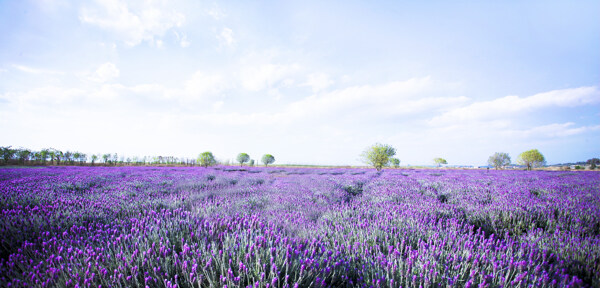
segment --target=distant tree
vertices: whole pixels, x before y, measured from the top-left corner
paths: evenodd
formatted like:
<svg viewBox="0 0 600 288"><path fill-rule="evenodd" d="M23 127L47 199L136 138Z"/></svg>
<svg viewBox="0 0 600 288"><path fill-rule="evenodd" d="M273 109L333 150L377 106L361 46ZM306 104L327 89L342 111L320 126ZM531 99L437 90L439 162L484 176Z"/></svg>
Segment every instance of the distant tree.
<svg viewBox="0 0 600 288"><path fill-rule="evenodd" d="M507 153L501 152L496 152L496 153L489 157L488 162L489 165L495 167L495 169L505 168L503 167L510 165L511 161L510 157Z"/></svg>
<svg viewBox="0 0 600 288"><path fill-rule="evenodd" d="M598 158L592 158L586 161L586 162L589 166L590 164L590 169L596 169L596 168L600 163L600 159Z"/></svg>
<svg viewBox="0 0 600 288"><path fill-rule="evenodd" d="M206 167L214 165L217 163L214 156L211 152L207 151L202 153L198 156L197 162L202 166Z"/></svg>
<svg viewBox="0 0 600 288"><path fill-rule="evenodd" d="M51 165L55 162L56 156L55 157L55 152L52 148L48 149L48 156L50 159L50 165Z"/></svg>
<svg viewBox="0 0 600 288"><path fill-rule="evenodd" d="M51 157L51 162L56 163L56 165L60 165L61 160L63 156L64 155L62 151L58 150L59 149L50 148L49 150L48 148L50 159Z"/></svg>
<svg viewBox="0 0 600 288"><path fill-rule="evenodd" d="M91 165L93 166L99 157L97 156L99 155L93 154L91 156Z"/></svg>
<svg viewBox="0 0 600 288"><path fill-rule="evenodd" d="M61 150L56 150L56 156L55 154L57 161L57 165L60 165L61 162L64 158L64 152L60 151Z"/></svg>
<svg viewBox="0 0 600 288"><path fill-rule="evenodd" d="M32 151L31 154L30 159L39 164L42 160L41 159L41 152L39 151Z"/></svg>
<svg viewBox="0 0 600 288"><path fill-rule="evenodd" d="M13 158L17 151L17 150L10 148L13 146L7 146L5 147L0 147L0 151L3 161L3 162L5 165L9 163L9 161Z"/></svg>
<svg viewBox="0 0 600 288"><path fill-rule="evenodd" d="M250 157L247 153L239 153L237 156L237 160L240 164L240 166L243 166L243 163L245 163L249 161Z"/></svg>
<svg viewBox="0 0 600 288"><path fill-rule="evenodd" d="M24 164L25 166L26 161L29 160L32 155L32 153L30 150L23 148L19 149L18 149L17 153L19 160L23 166Z"/></svg>
<svg viewBox="0 0 600 288"><path fill-rule="evenodd" d="M374 167L379 172L383 167L388 165L390 158L396 154L396 150L391 145L377 143L365 149L360 156L363 163L367 164Z"/></svg>
<svg viewBox="0 0 600 288"><path fill-rule="evenodd" d="M87 158L87 155L84 153L79 152L79 157L76 158L80 161L80 165L82 165L86 162Z"/></svg>
<svg viewBox="0 0 600 288"><path fill-rule="evenodd" d="M255 160L253 159L252 158L249 162L249 166L254 166L255 164Z"/></svg>
<svg viewBox="0 0 600 288"><path fill-rule="evenodd" d="M111 156L111 154L104 154L102 155L103 163L107 164L108 163L109 163Z"/></svg>
<svg viewBox="0 0 600 288"><path fill-rule="evenodd" d="M64 161L70 163L68 164L73 164L73 156L74 158L73 152L70 151L66 151L64 154Z"/></svg>
<svg viewBox="0 0 600 288"><path fill-rule="evenodd" d="M436 166L439 167L443 164L447 164L447 161L445 159L438 157L433 159L434 163L438 165Z"/></svg>
<svg viewBox="0 0 600 288"><path fill-rule="evenodd" d="M267 154L263 155L261 160L264 165L265 163L265 166L268 166L268 164L271 164L275 162L275 157L270 154Z"/></svg>
<svg viewBox="0 0 600 288"><path fill-rule="evenodd" d="M50 149L43 149L38 153L39 156L39 160L43 163L41 164L45 165L47 160L50 156Z"/></svg>
<svg viewBox="0 0 600 288"><path fill-rule="evenodd" d="M518 158L517 162L522 165L526 165L528 171L535 167L540 167L545 165L546 163L544 156L536 149L532 149L521 153Z"/></svg>
<svg viewBox="0 0 600 288"><path fill-rule="evenodd" d="M76 151L77 152L73 152L73 161L76 161L80 162L81 153Z"/></svg>
<svg viewBox="0 0 600 288"><path fill-rule="evenodd" d="M394 168L398 168L400 164L401 161L397 158L391 158L390 160L391 166L392 164Z"/></svg>

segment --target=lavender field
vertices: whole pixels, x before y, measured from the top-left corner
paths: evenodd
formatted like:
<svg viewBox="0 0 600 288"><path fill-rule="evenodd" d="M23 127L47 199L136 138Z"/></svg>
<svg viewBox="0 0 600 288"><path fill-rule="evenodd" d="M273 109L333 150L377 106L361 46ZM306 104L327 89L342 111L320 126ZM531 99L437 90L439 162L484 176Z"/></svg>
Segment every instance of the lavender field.
<svg viewBox="0 0 600 288"><path fill-rule="evenodd" d="M229 167L204 168L162 167L49 167L43 168L0 169L0 287L495 287L600 287L600 174L593 172L422 170L392 170L340 169Z"/></svg>

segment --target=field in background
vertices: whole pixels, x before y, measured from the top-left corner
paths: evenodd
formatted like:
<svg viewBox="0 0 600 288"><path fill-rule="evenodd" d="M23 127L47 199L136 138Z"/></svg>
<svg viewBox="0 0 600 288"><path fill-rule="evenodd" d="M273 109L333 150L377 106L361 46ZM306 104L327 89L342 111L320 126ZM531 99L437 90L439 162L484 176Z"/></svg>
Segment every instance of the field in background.
<svg viewBox="0 0 600 288"><path fill-rule="evenodd" d="M392 169L380 173L366 169L332 169L273 167L219 167L213 168L161 167L45 167L40 169L0 169L0 286L5 287L193 287L399 287L473 287L480 284L484 287L600 287L600 177L594 172Z"/></svg>

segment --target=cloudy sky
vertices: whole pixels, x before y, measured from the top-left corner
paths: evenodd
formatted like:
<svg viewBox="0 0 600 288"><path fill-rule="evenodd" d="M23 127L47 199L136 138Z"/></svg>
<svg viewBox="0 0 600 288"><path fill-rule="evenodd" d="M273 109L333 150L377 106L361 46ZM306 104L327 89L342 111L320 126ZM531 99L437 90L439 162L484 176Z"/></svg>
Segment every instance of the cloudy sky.
<svg viewBox="0 0 600 288"><path fill-rule="evenodd" d="M75 1L41 0L37 1L0 1L0 145L38 149L48 147L92 153L117 153L128 156L165 155L193 157L209 149L221 160L232 159L240 152L248 152L254 159L271 152L279 164L359 164L358 155L368 146L377 142L394 145L402 165L432 164L433 157L445 157L450 164L482 165L493 152L508 152L515 161L520 152L537 147L551 164L600 157L600 1L471 1L371 1Z"/></svg>

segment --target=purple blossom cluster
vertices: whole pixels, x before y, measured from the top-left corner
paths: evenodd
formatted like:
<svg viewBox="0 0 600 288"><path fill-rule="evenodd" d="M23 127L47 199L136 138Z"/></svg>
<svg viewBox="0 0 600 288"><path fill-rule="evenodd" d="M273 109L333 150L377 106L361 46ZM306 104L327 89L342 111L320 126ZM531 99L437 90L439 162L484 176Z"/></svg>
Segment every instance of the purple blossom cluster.
<svg viewBox="0 0 600 288"><path fill-rule="evenodd" d="M292 168L174 167L47 167L41 168L0 169L0 287L600 287L600 176L594 172L442 170L389 170Z"/></svg>

